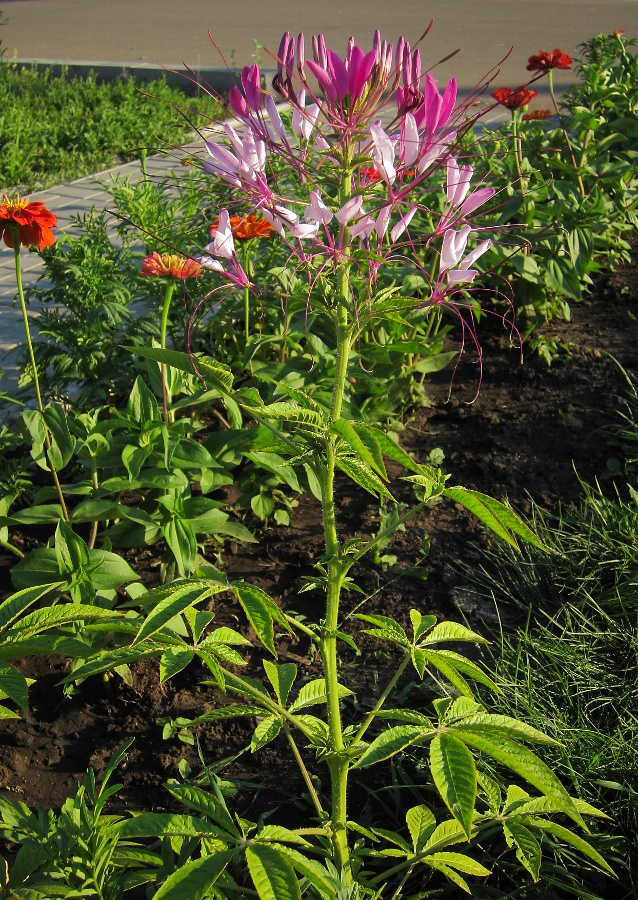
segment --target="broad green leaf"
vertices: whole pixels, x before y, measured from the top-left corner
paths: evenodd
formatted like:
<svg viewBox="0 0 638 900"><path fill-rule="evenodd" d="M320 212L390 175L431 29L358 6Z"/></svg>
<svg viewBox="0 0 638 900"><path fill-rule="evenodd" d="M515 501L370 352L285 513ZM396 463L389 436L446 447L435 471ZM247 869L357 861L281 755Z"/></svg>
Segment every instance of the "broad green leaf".
<svg viewBox="0 0 638 900"><path fill-rule="evenodd" d="M137 376L127 404L127 412L141 427L145 427L151 422L160 420L160 413L158 404L154 395L141 376ZM140 351L145 348L138 348Z"/></svg>
<svg viewBox="0 0 638 900"><path fill-rule="evenodd" d="M513 805L511 809L506 809L503 814L507 815L510 814L514 816L529 815L537 815L561 812L556 803L547 797L537 797L528 799ZM574 804L581 815L589 815L600 818L606 819L611 821L611 817L580 798L572 798Z"/></svg>
<svg viewBox="0 0 638 900"><path fill-rule="evenodd" d="M47 586L44 590L39 586L26 588L12 595L0 604L0 629L4 629L17 619L30 606L48 593L50 589L61 587L65 582L59 582Z"/></svg>
<svg viewBox="0 0 638 900"><path fill-rule="evenodd" d="M277 737L283 726L283 721L278 717L273 715L264 718L257 726L251 738L251 752L255 752Z"/></svg>
<svg viewBox="0 0 638 900"><path fill-rule="evenodd" d="M491 812L496 813L500 810L502 795L501 789L499 783L494 779L483 772L477 771L478 785L486 797ZM547 798L541 798L544 800Z"/></svg>
<svg viewBox="0 0 638 900"><path fill-rule="evenodd" d="M325 867L315 860L302 854L293 847L282 846L278 848L288 861L298 873L304 877L321 892L323 897L329 897L336 896L339 886L337 880L332 876L328 872Z"/></svg>
<svg viewBox="0 0 638 900"><path fill-rule="evenodd" d="M366 464L376 471L386 482L387 480L387 473L381 457L380 462L368 448L355 429L347 420L340 418L333 423L331 427L331 431L341 437L359 457L362 463Z"/></svg>
<svg viewBox="0 0 638 900"><path fill-rule="evenodd" d="M174 556L180 575L187 576L193 569L197 553L197 542L195 533L188 520L173 517L161 527L164 538Z"/></svg>
<svg viewBox="0 0 638 900"><path fill-rule="evenodd" d="M8 664L0 665L0 690L4 696L12 700L25 711L28 711L28 684L26 678L13 666Z"/></svg>
<svg viewBox="0 0 638 900"><path fill-rule="evenodd" d="M76 438L69 433L67 417L63 407L58 404L53 404L44 409L44 417L51 436L51 445L48 452L49 459L58 472L66 467L72 458L76 443Z"/></svg>
<svg viewBox="0 0 638 900"><path fill-rule="evenodd" d="M532 877L534 881L538 883L542 856L540 845L530 830L520 823L515 821L504 821L503 825L504 833L509 846L515 846L517 858Z"/></svg>
<svg viewBox="0 0 638 900"><path fill-rule="evenodd" d="M87 571L95 588L99 590L115 589L128 582L138 580L138 575L122 557L115 553L101 549L88 550L89 561Z"/></svg>
<svg viewBox="0 0 638 900"><path fill-rule="evenodd" d="M264 591L257 587L244 582L235 582L232 587L258 639L273 656L277 656L274 644L274 635L273 618L280 622L282 616L274 601Z"/></svg>
<svg viewBox="0 0 638 900"><path fill-rule="evenodd" d="M408 725L401 725L388 729L376 738L363 753L354 766L359 768L371 765L386 759L394 755L419 740L435 733L434 729L430 731L423 727Z"/></svg>
<svg viewBox="0 0 638 900"><path fill-rule="evenodd" d="M236 853L236 849L220 852L185 863L177 868L161 886L154 896L154 900L200 900L204 897Z"/></svg>
<svg viewBox="0 0 638 900"><path fill-rule="evenodd" d="M363 423L355 422L352 427L362 436L365 434L372 436L379 446L382 453L389 458L399 463L409 470L417 473L421 473L421 468L418 463L396 443L382 430Z"/></svg>
<svg viewBox="0 0 638 900"><path fill-rule="evenodd" d="M120 823L119 828L119 837L124 840L140 837L152 837L156 839L165 836L187 836L209 835L217 837L221 834L219 828L213 824L195 816L182 814L144 812ZM174 786L170 786L171 791Z"/></svg>
<svg viewBox="0 0 638 900"><path fill-rule="evenodd" d="M474 514L483 524L508 543L514 547L518 546L510 533L512 533L542 550L546 549L531 529L508 507L488 495L462 487L461 486L445 488L443 495L451 498Z"/></svg>
<svg viewBox="0 0 638 900"><path fill-rule="evenodd" d="M66 604L52 607L44 607L27 614L15 625L5 632L4 638L11 641L25 640L42 632L61 625L72 623L78 624L87 620L117 618L120 614L116 612L89 605L75 604Z"/></svg>
<svg viewBox="0 0 638 900"><path fill-rule="evenodd" d="M438 624L428 633L426 639L419 642L421 647L436 643L452 641L463 641L477 643L489 643L489 641L466 627L457 623L447 621Z"/></svg>
<svg viewBox="0 0 638 900"><path fill-rule="evenodd" d="M300 888L292 866L287 860L284 855L268 845L253 843L246 848L246 860L253 883L261 900L301 900Z"/></svg>
<svg viewBox="0 0 638 900"><path fill-rule="evenodd" d="M289 712L295 712L319 704L327 703L327 692L325 679L321 678L310 681L301 687L296 698L289 708ZM339 684L337 687L339 698L352 695L352 691Z"/></svg>
<svg viewBox="0 0 638 900"><path fill-rule="evenodd" d="M213 821L223 828L232 836L238 836L238 829L224 802L204 789L193 785L179 784L169 784L166 788L170 794L188 808L200 813Z"/></svg>
<svg viewBox="0 0 638 900"><path fill-rule="evenodd" d="M559 742L539 731L526 723L512 717L481 712L476 714L465 717L458 722L456 727L464 731L468 730L480 733L492 732L492 737L501 734L512 740L558 745Z"/></svg>
<svg viewBox="0 0 638 900"><path fill-rule="evenodd" d="M159 655L167 649L162 644L152 644L131 649L126 647L107 651L92 659L61 680L61 684L87 678L91 675L103 673L145 658Z"/></svg>
<svg viewBox="0 0 638 900"><path fill-rule="evenodd" d="M160 658L160 683L163 683L184 669L190 663L194 656L194 652L188 649L181 650L177 649L168 649Z"/></svg>
<svg viewBox="0 0 638 900"><path fill-rule="evenodd" d="M462 890L469 895L472 893L467 883L457 871L436 858L436 856L429 856L420 861L423 863L441 872L453 883Z"/></svg>
<svg viewBox="0 0 638 900"><path fill-rule="evenodd" d="M477 772L472 755L462 741L447 733L440 733L432 740L430 748L430 766L435 785L446 805L452 814L461 824L469 840L470 836L477 789Z"/></svg>
<svg viewBox="0 0 638 900"><path fill-rule="evenodd" d="M365 633L396 643L403 647L410 647L410 642L404 629L393 619L389 617L380 615L369 615L356 613L353 617L376 626L378 626L374 629L365 629Z"/></svg>
<svg viewBox="0 0 638 900"><path fill-rule="evenodd" d="M300 835L289 829L278 825L265 825L260 828L254 838L255 840L263 842L286 842L311 847L311 843Z"/></svg>
<svg viewBox="0 0 638 900"><path fill-rule="evenodd" d="M410 609L409 614L413 628L414 638L414 643L419 643L421 638L424 634L435 626L437 621L436 616L430 615L423 616L420 612L415 609Z"/></svg>
<svg viewBox="0 0 638 900"><path fill-rule="evenodd" d="M233 383L233 376L231 370L226 366L208 357L204 357L166 349L136 346L126 348L137 354L157 361L192 375L199 375L207 384L220 389L225 393L229 393L232 389Z"/></svg>
<svg viewBox="0 0 638 900"><path fill-rule="evenodd" d="M276 665L264 659L263 665L266 674L275 691L275 693L280 704L285 708L290 690L296 678L297 672L297 668L295 664L291 663Z"/></svg>
<svg viewBox="0 0 638 900"><path fill-rule="evenodd" d="M57 583L59 589L61 573L56 552L54 548L39 548L32 551L12 567L10 573L13 583L18 590L37 587L41 589L45 585L50 585L53 591L52 583Z"/></svg>
<svg viewBox="0 0 638 900"><path fill-rule="evenodd" d="M208 596L207 586L202 589L202 584L197 582L193 585L188 583L180 585L158 602L145 620L134 640L133 644L138 644L160 630L173 619ZM145 595L144 600L148 600L148 595Z"/></svg>
<svg viewBox="0 0 638 900"><path fill-rule="evenodd" d="M436 861L467 874L481 877L485 877L491 874L491 871L475 860L463 854L454 852L444 852L434 854L428 858L428 862Z"/></svg>
<svg viewBox="0 0 638 900"><path fill-rule="evenodd" d="M357 458L338 455L336 461L337 467L340 469L357 484L376 497L384 497L390 499L394 499L379 477L364 463Z"/></svg>
<svg viewBox="0 0 638 900"><path fill-rule="evenodd" d="M413 849L415 854L420 853L425 843L436 827L436 820L434 815L428 807L422 804L409 809L406 814L406 821L413 843Z"/></svg>
<svg viewBox="0 0 638 900"><path fill-rule="evenodd" d="M615 877L615 872L602 856L585 840L568 829L555 822L542 819L530 818L527 823L534 827L549 833L572 846L590 859L602 869Z"/></svg>
<svg viewBox="0 0 638 900"><path fill-rule="evenodd" d="M388 718L394 720L424 726L422 727L432 728L432 723L429 718L419 711L410 709L395 709L390 708L386 709L382 709L375 713L375 718Z"/></svg>
<svg viewBox="0 0 638 900"><path fill-rule="evenodd" d="M501 735L493 738L482 733L454 728L454 733L470 746L486 754L507 767L534 786L542 793L554 800L562 811L575 821L587 832L587 829L571 798L552 770L540 759L526 747Z"/></svg>
<svg viewBox="0 0 638 900"><path fill-rule="evenodd" d="M468 676L488 687L497 694L502 694L501 690L491 678L475 663L460 654L451 651L443 650L432 651L426 650L422 650L425 659L440 668L442 663L456 671ZM447 673L441 669L444 675Z"/></svg>
<svg viewBox="0 0 638 900"><path fill-rule="evenodd" d="M262 408L255 410L256 414L263 418L289 422L309 426L316 428L322 428L324 424L324 417L318 412L300 407L291 402L274 402Z"/></svg>

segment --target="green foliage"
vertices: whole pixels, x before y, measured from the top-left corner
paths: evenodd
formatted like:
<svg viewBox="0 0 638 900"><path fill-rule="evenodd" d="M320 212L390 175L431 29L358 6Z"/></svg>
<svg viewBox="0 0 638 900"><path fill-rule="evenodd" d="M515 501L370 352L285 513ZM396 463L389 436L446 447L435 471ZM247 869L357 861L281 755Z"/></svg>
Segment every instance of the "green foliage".
<svg viewBox="0 0 638 900"><path fill-rule="evenodd" d="M110 82L99 82L93 72L86 78L72 78L66 73L56 76L51 69L21 68L6 59L0 66L0 182L4 188L28 192L80 177L140 156L141 150L150 151L182 142L199 126L220 116L221 107L208 96L189 97L163 80L137 84L131 78L120 78Z"/></svg>

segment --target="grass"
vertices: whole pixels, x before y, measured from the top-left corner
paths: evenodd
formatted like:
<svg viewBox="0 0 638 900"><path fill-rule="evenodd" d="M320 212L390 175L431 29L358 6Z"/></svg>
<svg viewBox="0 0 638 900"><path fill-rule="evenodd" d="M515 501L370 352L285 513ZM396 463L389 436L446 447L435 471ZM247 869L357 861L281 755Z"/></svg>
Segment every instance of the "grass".
<svg viewBox="0 0 638 900"><path fill-rule="evenodd" d="M62 181L72 180L139 157L144 150L172 147L184 142L196 127L222 115L222 107L208 96L192 97L162 81L135 84L132 79L122 78L109 82L98 82L93 72L87 78L72 78L65 74L57 76L50 70L20 69L14 63L1 61L0 66L0 191L28 193Z"/></svg>
<svg viewBox="0 0 638 900"><path fill-rule="evenodd" d="M522 624L495 635L493 667L505 694L497 701L491 700L492 710L521 718L561 742L561 747L544 749L544 758L570 786L570 791L604 810L614 821L602 827L617 839L607 839L606 856L621 876L619 885L567 866L561 877L578 885L575 896L638 898L638 494L626 500L605 497L598 487L586 487L583 501L555 519L535 508L535 528L550 552L545 555L525 547L519 554L503 544L490 552L480 567L464 571L475 592L494 601L502 611L505 604L525 612Z"/></svg>

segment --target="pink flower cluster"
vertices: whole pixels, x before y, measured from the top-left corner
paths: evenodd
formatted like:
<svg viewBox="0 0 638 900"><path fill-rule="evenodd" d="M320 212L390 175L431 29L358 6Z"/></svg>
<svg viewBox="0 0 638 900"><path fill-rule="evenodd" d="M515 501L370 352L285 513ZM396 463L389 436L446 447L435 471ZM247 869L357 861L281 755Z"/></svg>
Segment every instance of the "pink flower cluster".
<svg viewBox="0 0 638 900"><path fill-rule="evenodd" d="M435 172L444 167L447 176L446 203L433 233L420 240L435 249L440 239L440 272L433 287L432 302L440 302L457 284L474 281L477 272L469 266L489 248L490 240L483 241L462 258L473 229L467 218L494 196L494 189L484 186L470 192L472 165L459 165L455 156L459 133L464 126L466 109L457 106L457 84L452 78L441 93L431 74L423 74L420 52L400 37L395 49L376 32L371 50L367 53L350 38L344 59L326 45L323 35L312 37L312 59L306 59L304 36L282 36L272 92L264 89L258 65L243 68L240 85L232 88L228 101L240 125L225 124L222 139L205 141L209 157L203 164L206 171L234 187L248 205L267 220L302 264L318 254L336 264L357 242L385 259L396 250L399 239L403 248L412 245L408 226L421 207L410 196ZM218 231L201 263L225 274L231 282L244 287L249 283L235 254L227 209L221 212ZM275 157L293 177L273 177ZM277 100L291 104L289 124L283 120ZM336 194L334 184L343 186Z"/></svg>

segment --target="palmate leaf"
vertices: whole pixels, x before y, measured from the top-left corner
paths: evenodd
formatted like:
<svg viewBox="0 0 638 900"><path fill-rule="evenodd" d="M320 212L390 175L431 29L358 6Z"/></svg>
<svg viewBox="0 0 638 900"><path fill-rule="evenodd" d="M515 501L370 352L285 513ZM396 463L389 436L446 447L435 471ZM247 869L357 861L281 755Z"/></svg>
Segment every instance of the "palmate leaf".
<svg viewBox="0 0 638 900"><path fill-rule="evenodd" d="M182 583L171 591L165 592L163 596L148 615L135 638L133 644L138 644L160 630L173 619L209 596L210 591L209 586L196 581L194 584ZM148 594L143 597L145 604L148 599Z"/></svg>
<svg viewBox="0 0 638 900"><path fill-rule="evenodd" d="M447 621L438 624L429 632L425 638L420 641L419 646L424 647L427 645L452 641L459 641L488 644L488 640L464 626L454 622Z"/></svg>
<svg viewBox="0 0 638 900"><path fill-rule="evenodd" d="M387 759L419 740L435 733L435 729L430 730L421 726L401 725L388 729L376 738L362 754L355 764L354 768L360 768L374 764Z"/></svg>
<svg viewBox="0 0 638 900"><path fill-rule="evenodd" d="M337 880L329 874L325 867L315 860L304 855L292 847L280 846L278 848L282 854L298 873L305 878L321 892L324 897L336 897L339 886Z"/></svg>
<svg viewBox="0 0 638 900"><path fill-rule="evenodd" d="M445 488L443 495L451 498L474 514L483 524L513 547L519 547L512 535L516 535L541 550L547 550L532 530L508 507L488 495L458 486Z"/></svg>
<svg viewBox="0 0 638 900"><path fill-rule="evenodd" d="M469 840L470 836L477 790L477 773L472 755L462 741L450 734L440 733L432 740L430 748L430 766L435 786L451 813L461 824Z"/></svg>
<svg viewBox="0 0 638 900"><path fill-rule="evenodd" d="M156 839L165 836L185 837L194 836L209 836L222 839L227 836L218 826L196 816L184 814L143 812L121 822L118 827L120 839L127 840L142 837L152 837ZM173 785L168 789L173 791Z"/></svg>
<svg viewBox="0 0 638 900"><path fill-rule="evenodd" d="M402 465L407 469L420 474L422 470L418 463L382 430L363 423L355 422L353 426L363 440L367 435L374 440L383 454L394 461Z"/></svg>
<svg viewBox="0 0 638 900"><path fill-rule="evenodd" d="M28 683L25 677L13 666L8 664L0 665L0 690L4 696L14 701L23 710L28 711Z"/></svg>
<svg viewBox="0 0 638 900"><path fill-rule="evenodd" d="M179 784L169 784L166 788L170 794L186 807L202 814L227 831L230 836L239 836L239 831L223 800L218 798L204 789L193 785Z"/></svg>
<svg viewBox="0 0 638 900"><path fill-rule="evenodd" d="M283 726L283 722L278 716L268 716L261 721L257 726L251 738L251 752L255 752L277 737Z"/></svg>
<svg viewBox="0 0 638 900"><path fill-rule="evenodd" d="M282 707L286 705L289 693L297 675L297 666L293 663L288 663L276 665L265 659L263 665L266 674L275 691L278 700Z"/></svg>
<svg viewBox="0 0 638 900"><path fill-rule="evenodd" d="M246 860L253 883L261 900L301 900L300 888L292 866L281 852L270 846L254 843L246 848Z"/></svg>
<svg viewBox="0 0 638 900"><path fill-rule="evenodd" d="M113 670L120 666L127 665L138 660L162 654L167 648L164 644L153 644L149 643L143 646L131 647L125 647L103 653L91 659L63 679L59 684L64 684L94 675Z"/></svg>
<svg viewBox="0 0 638 900"><path fill-rule="evenodd" d="M40 586L29 587L19 591L8 598L0 604L0 629L3 629L10 625L30 606L36 602L51 590L61 588L65 582L55 582L47 585L45 589Z"/></svg>
<svg viewBox="0 0 638 900"><path fill-rule="evenodd" d="M3 640L13 641L24 640L31 638L53 628L72 623L76 624L94 619L117 619L121 614L116 611L108 610L98 607L73 603L39 609L27 614L15 625L6 631L3 636Z"/></svg>
<svg viewBox="0 0 638 900"><path fill-rule="evenodd" d="M470 677L489 688L497 694L503 693L493 680L475 663L460 654L451 651L443 650L432 651L422 650L425 660L439 669L449 681L450 670ZM472 696L471 691L468 696Z"/></svg>
<svg viewBox="0 0 638 900"><path fill-rule="evenodd" d="M302 686L296 698L289 708L289 712L295 712L319 704L327 703L327 691L325 679L321 678L319 679L314 679ZM338 684L337 689L339 698L352 695L352 691L342 685Z"/></svg>
<svg viewBox="0 0 638 900"><path fill-rule="evenodd" d="M587 831L585 824L573 801L555 774L542 760L526 747L499 733L494 735L481 731L474 731L457 726L452 732L467 745L488 755L518 775L554 801L560 809Z"/></svg>
<svg viewBox="0 0 638 900"><path fill-rule="evenodd" d="M436 820L434 815L428 807L424 805L418 805L408 810L406 814L406 821L413 843L413 847L414 853L419 853L422 849L425 843L436 827Z"/></svg>
<svg viewBox="0 0 638 900"><path fill-rule="evenodd" d="M364 442L355 429L354 425L341 417L333 423L331 427L331 431L341 437L358 456L362 462L373 469L386 481L388 480L384 464L382 459L378 442L376 444L376 453L372 452ZM366 431L365 436L369 437Z"/></svg>
<svg viewBox="0 0 638 900"><path fill-rule="evenodd" d="M237 852L236 850L225 850L196 860L192 860L181 866L169 876L154 896L155 900L200 900L204 897Z"/></svg>
<svg viewBox="0 0 638 900"><path fill-rule="evenodd" d="M189 649L169 649L160 657L160 683L163 683L184 669L192 660L194 656L194 652Z"/></svg>

